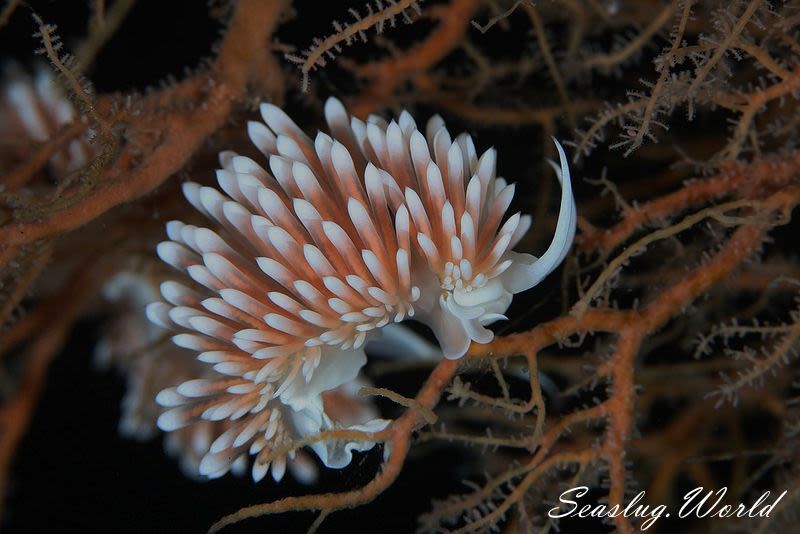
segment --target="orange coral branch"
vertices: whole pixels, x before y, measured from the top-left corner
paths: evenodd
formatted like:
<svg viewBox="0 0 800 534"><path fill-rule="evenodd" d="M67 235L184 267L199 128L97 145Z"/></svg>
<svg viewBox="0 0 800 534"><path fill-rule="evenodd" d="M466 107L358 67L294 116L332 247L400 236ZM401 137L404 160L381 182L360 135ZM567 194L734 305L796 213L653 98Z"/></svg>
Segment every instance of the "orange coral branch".
<svg viewBox="0 0 800 534"><path fill-rule="evenodd" d="M28 159L17 168L12 171L3 178L3 184L7 190L12 191L22 186L37 172L46 166L51 157L64 147L68 142L86 130L87 125L81 121L75 121L57 134L45 144L40 147L33 156Z"/></svg>
<svg viewBox="0 0 800 534"><path fill-rule="evenodd" d="M785 156L760 159L748 164L740 164L713 177L700 179L689 182L679 190L632 208L622 221L605 230L585 230L575 239L579 249L585 252L596 250L606 254L628 239L633 233L648 224L661 221L666 217L679 213L689 207L731 195L746 198L763 191L789 184L797 180L800 173L800 152L794 152Z"/></svg>
<svg viewBox="0 0 800 534"><path fill-rule="evenodd" d="M5 246L27 242L76 229L113 208L147 193L181 169L205 140L227 121L235 103L244 96L246 85L253 71L252 66L265 60L263 51L268 37L277 25L279 16L286 6L285 0L265 2L254 0L242 0L237 5L211 73L215 82L211 87L202 104L189 114L179 113L157 118L165 124L164 140L140 165L100 184L92 194L62 210L52 212L33 222L11 224L0 227L0 240ZM275 82L279 81L277 64L273 63Z"/></svg>
<svg viewBox="0 0 800 534"><path fill-rule="evenodd" d="M452 51L458 45L464 34L470 28L470 22L479 4L478 0L452 0L449 5L431 7L427 11L440 20L440 24L424 41L414 46L402 54L379 63L367 65L358 69L358 74L370 80L368 86L349 107L355 116L364 116L382 106L400 84L417 73L423 72L435 65Z"/></svg>
<svg viewBox="0 0 800 534"><path fill-rule="evenodd" d="M624 503L626 482L625 467L626 449L625 444L630 437L634 419L634 374L635 360L643 338L644 333L635 324L622 330L619 335L616 351L612 358L612 374L613 392L605 404L609 415L609 423L604 441L603 452L609 467L610 486L608 499L610 503ZM620 515L614 518L615 525L620 532L628 533L634 530L627 517Z"/></svg>

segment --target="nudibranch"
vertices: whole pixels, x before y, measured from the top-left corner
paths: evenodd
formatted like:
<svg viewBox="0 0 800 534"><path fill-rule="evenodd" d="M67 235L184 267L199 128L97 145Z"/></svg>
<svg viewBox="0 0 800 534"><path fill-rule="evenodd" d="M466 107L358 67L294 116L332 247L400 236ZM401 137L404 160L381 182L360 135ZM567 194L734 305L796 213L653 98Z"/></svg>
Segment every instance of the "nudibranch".
<svg viewBox="0 0 800 534"><path fill-rule="evenodd" d="M530 217L515 214L503 221L516 187L495 176L496 151L491 148L478 157L471 137L463 133L453 140L440 117L430 118L423 135L407 111L390 123L373 114L364 121L349 116L340 101L330 97L323 108L330 133L318 132L312 141L277 105L261 104L262 119L248 124L248 136L265 158L262 162L230 152L221 152L217 180L221 190L186 182L184 196L210 221L206 228L173 221L167 224L168 240L156 248L161 259L185 274L181 280L163 282L160 292L166 301L149 304L146 314L158 325L178 332L173 338L176 345L195 352L210 372L158 393L157 401L167 409L157 421L162 430L173 431L200 421L228 421L226 430L214 440L200 470L211 477L228 469L229 459L247 452L256 456L253 473L259 479L269 466L273 452L288 440L335 428L358 428L370 433L384 428L389 421L374 419L349 426L328 417L323 395L353 383L366 360L364 345L388 326L412 317L431 327L447 358L463 357L471 341L486 343L494 336L485 326L503 316L514 294L536 285L564 259L575 233L575 208L565 154L557 142L561 163L555 170L562 185L560 212L553 241L541 258L511 251L530 226ZM327 467L341 467L349 461L351 451L372 447L368 439L363 443L318 442L312 447Z"/></svg>
<svg viewBox="0 0 800 534"><path fill-rule="evenodd" d="M496 176L496 149L490 148L478 157L471 135L462 133L453 140L440 116L431 117L422 135L410 113L403 111L398 120L388 124L378 117L370 117L366 124L352 118L348 133L342 117L338 130L355 137L368 166L377 165L398 221L397 233L411 233L416 252L413 256L411 279L420 290L416 319L428 325L434 332L445 356L452 359L463 357L472 341L485 344L493 340L493 333L484 326L504 317L513 295L536 285L563 261L572 243L576 228L576 211L566 156L560 144L554 140L560 159L560 166L551 163L562 186L559 216L551 244L541 258L511 251L530 228L531 217L517 213L502 222L514 195L515 186ZM341 117L345 113L338 102L329 102L328 107L336 110L333 116Z"/></svg>
<svg viewBox="0 0 800 534"><path fill-rule="evenodd" d="M121 271L103 285L103 298L116 309L112 320L106 324L94 352L98 365L116 367L126 377L126 392L122 402L119 428L121 435L138 440L148 440L156 434L156 421L163 409L155 401L160 390L169 390L157 398L166 404L179 405L191 402L191 396L187 397L171 386L200 378L208 380L225 379L207 364L196 359L196 353L162 341L164 330L146 319L141 312L146 304L158 298L159 283L166 274L164 270L148 263L131 270ZM252 474L257 480L266 475L268 466L273 477L278 480L288 471L299 482L310 484L317 480L317 466L307 451L291 449L280 452L277 448L324 429L343 427L359 429L384 428L388 422L378 419L378 413L369 398L358 396L359 388L370 385L361 376L337 388L322 393L319 404L299 412L277 402L271 408L270 423L262 438L269 443L270 462L257 462ZM238 419L219 420L204 419L177 429L166 434L164 445L167 452L178 459L183 473L192 478L215 478L230 472L241 474L247 471L249 451L261 445L255 441L246 448L231 435L238 435ZM329 467L349 465L353 450L367 450L373 445L369 442L341 442L319 441L310 446ZM391 350L407 353L409 349L420 350L408 341L420 342L411 332L401 332L380 342L381 347L394 340ZM187 393L185 385L180 391Z"/></svg>

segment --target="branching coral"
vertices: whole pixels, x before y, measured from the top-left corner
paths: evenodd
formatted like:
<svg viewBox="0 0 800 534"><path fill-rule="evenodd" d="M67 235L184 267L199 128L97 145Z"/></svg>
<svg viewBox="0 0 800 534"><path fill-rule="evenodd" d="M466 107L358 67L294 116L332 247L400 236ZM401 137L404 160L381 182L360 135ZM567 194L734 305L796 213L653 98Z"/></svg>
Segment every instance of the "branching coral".
<svg viewBox="0 0 800 534"><path fill-rule="evenodd" d="M217 152L230 147L256 159L241 122L252 119L255 101L297 107L292 89L300 86L304 105L319 111L332 91L360 123L370 113L403 108L464 123L481 146L497 146L497 168L515 184L516 196L509 209L533 214L533 232L508 233L518 250L541 255L556 223L556 181L544 161L559 155L549 137L568 139L577 204L575 248L552 253L565 267L510 305L505 300L476 327L459 323L474 341L461 360L443 360L428 342L452 334L455 322L438 328L429 317L447 310L465 268L446 255L445 230L429 223L438 206L419 205L404 188L434 199L438 182L406 184L390 164L383 165L402 193L386 204L393 217L381 227L389 249L405 223L424 236L413 253L427 265L435 283L420 285L419 308L432 290L445 304L418 316L434 330L416 349L432 358L366 368L377 384L361 393L381 397L381 416L394 418L385 428L357 426L378 415L352 388L337 400L366 409L369 418L288 435L264 454L259 466L338 444L381 445L386 456L360 487L329 486L242 509L216 522L213 531L249 518L302 510L319 512L313 530L336 511L368 504L416 465L435 447L483 449L461 471L467 485L429 498L433 506L419 517L422 531L550 531L575 524L551 517L561 492L582 485L592 489L587 502L627 503L642 489L649 504L679 505L686 486L727 487L730 501L752 502L764 489L788 493L769 519L659 519L660 528L714 527L719 520L750 531L770 531L789 521L797 496L798 315L794 209L800 203L798 2L694 0L602 1L598 0L387 2L330 7L333 20L356 19L321 37L282 29L315 13L307 2L241 0L232 4L214 58L179 81L144 93L99 93L91 87L92 63L105 43L113 42L131 3L119 0L109 7L94 1L89 33L76 48L77 64L68 61L49 19L33 23L60 90L20 92L29 100L59 94L70 109L42 135L20 128L20 120L2 120L0 230L3 396L0 414L0 480L5 490L15 452L31 420L49 367L78 319L100 309L110 317L101 348L129 378L133 396L145 375L161 390L193 377L192 361L177 373L148 363L177 362L156 336L134 349L119 320L143 316L142 307L114 297L121 273L158 271L151 259L166 220L183 220L190 229L203 222L182 203L179 183L190 177L189 196L212 183ZM424 384L391 390L382 381L395 365L425 369ZM318 126L306 119L282 133L278 108L270 107L269 130L302 140ZM635 532L644 519L619 515L606 521L620 532ZM476 184L495 180L493 151L482 171L475 157ZM515 220L481 208L489 233ZM428 158L410 156L410 165L440 160L434 135L427 135ZM11 1L0 14L0 30L23 11ZM226 155L221 164L233 176L249 161ZM276 154L263 127L249 128L268 153ZM357 175L375 155L362 145ZM146 422L151 433L159 407L148 404ZM3 109L4 117L20 116L19 100ZM484 332L493 312L510 318ZM183 459L197 471L205 451ZM216 475L233 466L231 458L207 472ZM179 386L172 401L198 393ZM314 170L317 180L331 179L325 168ZM183 235L173 223L170 239ZM79 150L85 159L64 160ZM405 14L407 24L389 24Z"/></svg>

